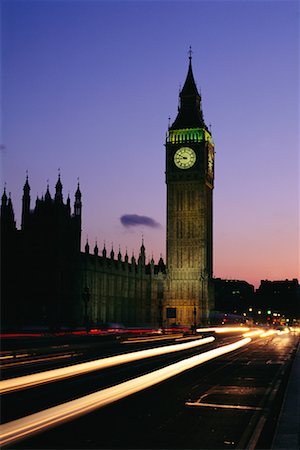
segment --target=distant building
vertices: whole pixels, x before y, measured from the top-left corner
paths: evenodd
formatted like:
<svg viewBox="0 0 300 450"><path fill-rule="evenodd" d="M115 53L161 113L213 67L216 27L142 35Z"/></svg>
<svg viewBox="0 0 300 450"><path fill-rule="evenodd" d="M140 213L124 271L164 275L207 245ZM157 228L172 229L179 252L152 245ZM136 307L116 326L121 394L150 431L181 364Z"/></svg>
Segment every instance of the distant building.
<svg viewBox="0 0 300 450"><path fill-rule="evenodd" d="M243 314L244 312L248 314L249 307L253 306L254 296L254 286L245 281L241 280L224 279L216 278L213 281L215 296L215 310L217 311L236 314Z"/></svg>
<svg viewBox="0 0 300 450"><path fill-rule="evenodd" d="M260 285L256 292L255 300L256 306L265 312L270 310L272 315L274 313L279 313L289 318L300 318L300 287L297 279L287 280L272 281L266 280L262 280Z"/></svg>

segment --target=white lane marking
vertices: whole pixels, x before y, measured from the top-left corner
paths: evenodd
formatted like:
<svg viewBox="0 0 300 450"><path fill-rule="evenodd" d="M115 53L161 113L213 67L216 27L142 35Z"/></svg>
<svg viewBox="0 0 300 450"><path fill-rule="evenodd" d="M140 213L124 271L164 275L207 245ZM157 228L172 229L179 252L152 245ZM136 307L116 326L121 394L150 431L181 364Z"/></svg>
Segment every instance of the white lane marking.
<svg viewBox="0 0 300 450"><path fill-rule="evenodd" d="M66 421L72 420L82 415L133 394L154 385L216 357L235 350L251 342L251 338L245 338L232 344L226 345L186 359L147 374L111 387L39 412L4 424L0 426L0 444L3 445L22 439L32 434L59 424Z"/></svg>
<svg viewBox="0 0 300 450"><path fill-rule="evenodd" d="M14 362L6 364L1 364L1 369L11 368L12 367L29 364L37 362L45 362L51 360L51 361L61 359L70 358L76 356L77 356L81 355L77 353L74 356L74 353L68 353L70 354L57 355L55 356L45 357L33 359L22 361ZM1 389L0 392L1 394Z"/></svg>
<svg viewBox="0 0 300 450"><path fill-rule="evenodd" d="M6 393L17 390L36 386L41 384L59 380L87 373L93 371L146 358L160 355L168 353L180 351L192 348L215 341L215 337L209 337L203 339L181 344L177 344L139 351L133 352L78 364L61 368L10 379L0 381L0 393Z"/></svg>
<svg viewBox="0 0 300 450"><path fill-rule="evenodd" d="M186 402L185 404L186 406L199 407L207 407L229 409L249 410L262 410L262 408L260 407L249 406L237 405L221 404L213 403L193 402Z"/></svg>

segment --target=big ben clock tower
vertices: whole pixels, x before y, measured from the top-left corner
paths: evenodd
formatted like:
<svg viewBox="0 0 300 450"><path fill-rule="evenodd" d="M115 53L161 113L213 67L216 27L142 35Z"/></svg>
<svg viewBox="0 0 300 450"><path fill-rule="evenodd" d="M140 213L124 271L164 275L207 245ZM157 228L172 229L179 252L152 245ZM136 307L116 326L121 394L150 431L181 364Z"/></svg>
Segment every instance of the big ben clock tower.
<svg viewBox="0 0 300 450"><path fill-rule="evenodd" d="M214 175L214 146L210 132L205 124L201 107L201 97L199 93L193 76L191 50L189 54L189 66L186 80L180 94L180 104L177 117L174 122L169 128L166 141L166 174L167 196L167 276L164 303L166 324L176 322L183 325L204 324L208 321L209 312L212 307L212 221L213 191Z"/></svg>

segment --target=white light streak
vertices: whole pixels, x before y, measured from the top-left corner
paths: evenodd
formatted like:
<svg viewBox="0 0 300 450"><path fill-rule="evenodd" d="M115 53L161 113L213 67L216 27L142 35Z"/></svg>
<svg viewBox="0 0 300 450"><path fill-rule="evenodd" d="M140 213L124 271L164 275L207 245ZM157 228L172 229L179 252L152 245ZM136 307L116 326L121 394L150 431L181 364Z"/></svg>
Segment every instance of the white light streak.
<svg viewBox="0 0 300 450"><path fill-rule="evenodd" d="M2 445L14 442L46 429L53 427L63 422L71 420L133 394L163 381L180 373L226 353L236 350L250 342L252 338L245 338L232 344L226 345L189 358L150 373L94 393L42 411L7 423L0 426L0 444Z"/></svg>
<svg viewBox="0 0 300 450"><path fill-rule="evenodd" d="M106 368L121 364L127 363L141 359L179 351L185 350L209 343L214 341L215 337L209 337L202 339L198 339L191 342L166 346L146 350L138 351L87 362L61 368L15 378L0 381L0 393L7 393L13 391L31 387L50 382L61 380L70 377L84 374L89 372Z"/></svg>
<svg viewBox="0 0 300 450"><path fill-rule="evenodd" d="M247 327L235 326L237 327L216 327L202 328L198 328L196 331L200 333L203 332L208 332L223 333L240 332L244 332L249 331L249 328Z"/></svg>

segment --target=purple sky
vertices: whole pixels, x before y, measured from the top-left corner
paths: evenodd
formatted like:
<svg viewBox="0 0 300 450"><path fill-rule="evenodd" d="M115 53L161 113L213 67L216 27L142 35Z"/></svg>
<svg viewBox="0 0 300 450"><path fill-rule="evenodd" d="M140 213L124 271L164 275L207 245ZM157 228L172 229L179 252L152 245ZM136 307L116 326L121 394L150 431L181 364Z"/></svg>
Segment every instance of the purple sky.
<svg viewBox="0 0 300 450"><path fill-rule="evenodd" d="M169 115L174 120L177 112L179 84L184 82L188 66L188 48L192 45L194 75L202 95L202 102L206 124L211 123L216 152L216 172L214 196L214 277L244 279L257 286L261 279L281 279L299 277L299 44L299 3L295 1L90 1L24 1L2 0L2 155L1 190L5 181L13 201L17 222L19 227L22 190L27 169L31 188L32 208L38 195L45 193L48 178L52 194L60 167L65 199L68 193L73 198L79 176L83 200L83 247L87 234L92 249L96 238L101 252L105 239L108 252L113 241L115 251L138 253L143 234L147 257L165 255L166 192L164 176L165 151L164 144ZM132 226L120 221L121 216L145 216L152 219L154 224Z"/></svg>

